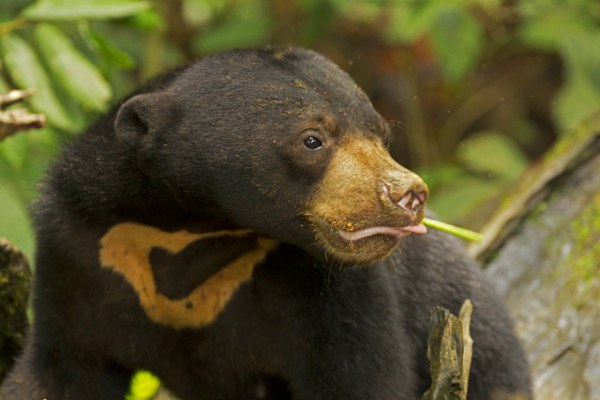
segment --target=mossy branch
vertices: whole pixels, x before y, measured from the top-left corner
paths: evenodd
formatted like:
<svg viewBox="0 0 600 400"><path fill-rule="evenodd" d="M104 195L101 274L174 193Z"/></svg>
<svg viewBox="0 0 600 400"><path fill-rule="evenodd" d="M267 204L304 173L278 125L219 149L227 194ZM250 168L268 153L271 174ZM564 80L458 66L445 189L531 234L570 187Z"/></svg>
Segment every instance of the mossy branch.
<svg viewBox="0 0 600 400"><path fill-rule="evenodd" d="M24 333L28 324L26 308L31 279L31 275L26 257L6 239L0 237L0 381L14 363L14 359L21 349L23 344Z"/></svg>

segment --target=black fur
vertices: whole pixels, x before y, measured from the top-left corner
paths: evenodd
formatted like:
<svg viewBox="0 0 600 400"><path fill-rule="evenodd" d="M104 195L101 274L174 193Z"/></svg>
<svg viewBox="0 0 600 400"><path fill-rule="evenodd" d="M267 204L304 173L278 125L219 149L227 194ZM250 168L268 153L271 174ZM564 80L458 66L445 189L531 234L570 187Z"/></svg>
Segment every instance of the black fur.
<svg viewBox="0 0 600 400"><path fill-rule="evenodd" d="M267 396L303 400L334 399L419 399L430 383L426 353L427 320L431 307L444 306L455 314L466 297L474 303L472 334L475 344L468 399L491 399L493 391L530 396L527 365L504 308L454 239L436 231L404 238L392 256L361 269L332 260L316 241L301 208L310 203L336 148L332 145L310 154L302 146L303 131L335 121L324 138L331 143L351 135L382 143L389 131L362 91L338 68L319 54L299 49L271 48L235 51L213 56L181 69L163 74L120 104L79 137L52 168L36 208L37 245L34 297L35 322L25 352L7 379L0 395L1 400L122 399L134 370L149 369L181 400L252 398L256 385L267 384ZM225 229L248 229L281 243L255 269L251 280L242 285L215 321L204 327L178 329L152 322L141 307L137 295L123 277L99 265L100 240L112 226L125 222L137 222L167 231L206 232ZM159 291L173 299L182 298L231 260L257 245L255 234L233 238L199 240L175 256L156 246L150 256Z"/></svg>

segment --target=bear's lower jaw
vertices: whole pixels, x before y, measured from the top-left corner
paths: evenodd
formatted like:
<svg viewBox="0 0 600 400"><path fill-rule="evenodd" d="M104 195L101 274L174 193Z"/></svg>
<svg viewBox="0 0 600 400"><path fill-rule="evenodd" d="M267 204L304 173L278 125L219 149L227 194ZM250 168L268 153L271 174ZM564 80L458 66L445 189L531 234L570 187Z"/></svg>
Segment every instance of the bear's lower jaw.
<svg viewBox="0 0 600 400"><path fill-rule="evenodd" d="M350 242L344 241L345 246L337 243L334 245L329 240L325 247L327 253L343 263L348 263L354 265L367 265L383 259L389 256L401 240L394 236L379 234L355 241Z"/></svg>
<svg viewBox="0 0 600 400"><path fill-rule="evenodd" d="M374 262L385 258L390 255L401 239L410 234L410 231L395 227L376 226L357 231L351 232L334 228L328 224L323 222L315 227L317 232L317 237L328 257L332 256L339 261L344 263L361 264L370 264Z"/></svg>

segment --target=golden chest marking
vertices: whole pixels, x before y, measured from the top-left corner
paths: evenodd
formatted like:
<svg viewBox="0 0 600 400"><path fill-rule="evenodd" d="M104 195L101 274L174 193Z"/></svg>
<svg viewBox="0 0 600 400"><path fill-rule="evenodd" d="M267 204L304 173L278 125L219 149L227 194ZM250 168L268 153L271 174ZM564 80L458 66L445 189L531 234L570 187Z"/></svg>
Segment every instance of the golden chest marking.
<svg viewBox="0 0 600 400"><path fill-rule="evenodd" d="M110 268L122 275L134 289L147 316L155 322L177 328L198 328L209 324L215 320L241 284L251 279L254 267L265 259L269 251L275 247L276 243L270 239L259 237L257 248L242 255L194 289L187 298L173 300L157 292L155 281L149 258L152 248L159 247L175 254L179 253L188 245L200 239L224 236L244 236L250 231L220 231L197 234L183 230L175 233L165 232L153 227L134 223L122 223L111 228L101 240L100 263L101 267Z"/></svg>

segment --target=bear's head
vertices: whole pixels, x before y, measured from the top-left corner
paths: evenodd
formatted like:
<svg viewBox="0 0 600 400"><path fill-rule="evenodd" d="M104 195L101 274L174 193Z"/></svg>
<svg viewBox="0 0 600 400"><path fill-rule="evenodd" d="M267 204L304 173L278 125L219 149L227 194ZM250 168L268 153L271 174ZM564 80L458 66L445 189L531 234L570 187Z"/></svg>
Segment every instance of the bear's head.
<svg viewBox="0 0 600 400"><path fill-rule="evenodd" d="M390 130L386 122L373 108L367 97L348 75L330 61L315 52L292 48L265 48L257 50L239 50L206 58L184 69L177 78L161 90L132 97L120 107L115 123L115 132L122 144L133 148L140 164L149 178L163 182L180 207L193 218L207 212L227 222L302 248L318 257L356 264L366 264L387 256L404 236L411 232L424 234L423 205L428 195L427 187L418 176L395 162L386 150Z"/></svg>

